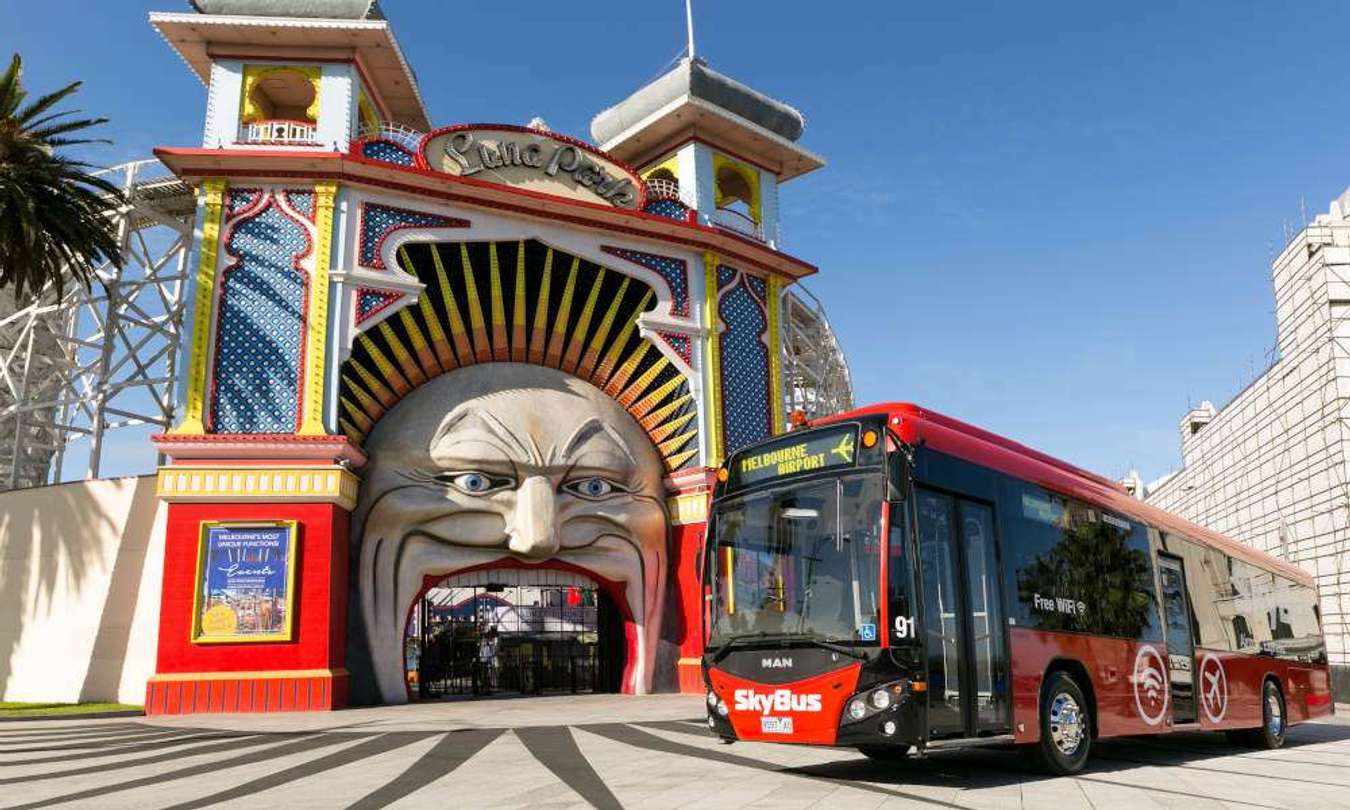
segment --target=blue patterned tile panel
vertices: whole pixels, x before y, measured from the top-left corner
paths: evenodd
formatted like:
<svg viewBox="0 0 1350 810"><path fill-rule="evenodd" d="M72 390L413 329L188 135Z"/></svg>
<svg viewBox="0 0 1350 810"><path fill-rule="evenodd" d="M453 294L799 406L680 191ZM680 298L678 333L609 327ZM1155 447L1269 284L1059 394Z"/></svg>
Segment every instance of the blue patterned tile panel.
<svg viewBox="0 0 1350 810"><path fill-rule="evenodd" d="M680 317L689 317L689 291L687 262L681 259L655 254L607 246L602 246L602 251L642 266L657 273L666 283L671 295L672 305L671 314Z"/></svg>
<svg viewBox="0 0 1350 810"><path fill-rule="evenodd" d="M467 220L372 203L362 203L360 210L359 264L380 270L385 268L381 253L384 240L391 234L402 229L426 227L460 228L470 226Z"/></svg>
<svg viewBox="0 0 1350 810"><path fill-rule="evenodd" d="M768 438L771 432L771 412L770 363L765 337L768 325L767 314L750 290L747 275L741 275L741 279L720 295L718 310L724 328L719 337L720 365L724 429L725 451L729 453L754 442Z"/></svg>
<svg viewBox="0 0 1350 810"><path fill-rule="evenodd" d="M222 274L210 416L212 433L292 433L298 427L307 278L299 263L313 248L306 228L283 212L273 199L257 214L233 226L224 249L229 261Z"/></svg>
<svg viewBox="0 0 1350 810"><path fill-rule="evenodd" d="M361 153L363 157L397 165L410 167L414 165L414 157L412 153L400 146L389 141L381 140L375 140L361 144Z"/></svg>
<svg viewBox="0 0 1350 810"><path fill-rule="evenodd" d="M644 212L683 222L687 220L690 208L678 200L666 199L651 200L645 207Z"/></svg>

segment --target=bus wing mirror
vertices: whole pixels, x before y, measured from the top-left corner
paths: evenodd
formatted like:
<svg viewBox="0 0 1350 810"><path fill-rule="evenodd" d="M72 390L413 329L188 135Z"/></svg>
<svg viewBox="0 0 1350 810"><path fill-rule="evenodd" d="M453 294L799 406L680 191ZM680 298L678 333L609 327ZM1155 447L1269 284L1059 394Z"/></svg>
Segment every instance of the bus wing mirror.
<svg viewBox="0 0 1350 810"><path fill-rule="evenodd" d="M891 454L888 465L888 500L895 501L902 501L907 498L911 483L912 464L906 454L900 450Z"/></svg>

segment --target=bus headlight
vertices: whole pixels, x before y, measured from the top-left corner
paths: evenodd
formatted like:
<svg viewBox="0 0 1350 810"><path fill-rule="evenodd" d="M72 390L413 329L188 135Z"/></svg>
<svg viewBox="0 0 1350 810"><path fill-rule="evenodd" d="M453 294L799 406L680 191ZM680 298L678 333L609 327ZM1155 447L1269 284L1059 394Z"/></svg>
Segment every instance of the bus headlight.
<svg viewBox="0 0 1350 810"><path fill-rule="evenodd" d="M855 723L896 708L909 692L909 681L902 679L871 687L854 695L848 704L841 720L844 724Z"/></svg>
<svg viewBox="0 0 1350 810"><path fill-rule="evenodd" d="M852 720L861 720L867 715L867 707L863 700L855 698L849 703L848 710L848 714Z"/></svg>
<svg viewBox="0 0 1350 810"><path fill-rule="evenodd" d="M729 710L725 701L719 699L716 706L716 711L718 715L724 718L728 716Z"/></svg>
<svg viewBox="0 0 1350 810"><path fill-rule="evenodd" d="M715 692L709 691L707 695L707 703L710 709L715 709L719 699Z"/></svg>

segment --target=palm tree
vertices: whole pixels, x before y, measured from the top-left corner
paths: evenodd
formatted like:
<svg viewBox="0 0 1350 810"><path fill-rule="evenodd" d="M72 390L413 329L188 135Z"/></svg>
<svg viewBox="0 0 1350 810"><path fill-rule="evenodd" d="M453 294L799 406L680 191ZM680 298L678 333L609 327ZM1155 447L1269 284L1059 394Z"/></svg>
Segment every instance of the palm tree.
<svg viewBox="0 0 1350 810"><path fill-rule="evenodd" d="M89 173L95 167L57 153L60 148L103 141L69 136L107 121L103 118L72 118L78 111L53 112L54 107L81 87L78 81L23 105L27 95L21 85L22 60L16 53L0 78L0 289L11 288L16 298L22 298L26 290L36 296L50 281L60 295L66 271L87 286L90 280L90 267L107 262L122 267L116 224L108 214L124 202L121 192L106 180Z"/></svg>

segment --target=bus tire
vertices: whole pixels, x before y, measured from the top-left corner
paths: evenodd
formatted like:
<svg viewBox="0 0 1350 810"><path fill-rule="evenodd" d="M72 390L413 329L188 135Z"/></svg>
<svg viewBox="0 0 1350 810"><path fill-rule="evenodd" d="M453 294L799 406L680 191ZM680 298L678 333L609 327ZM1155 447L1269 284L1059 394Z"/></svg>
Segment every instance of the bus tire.
<svg viewBox="0 0 1350 810"><path fill-rule="evenodd" d="M1285 699L1277 682L1268 679L1263 683L1262 696L1262 726L1251 732L1250 743L1253 747L1264 749L1278 749L1284 744L1287 730L1287 715Z"/></svg>
<svg viewBox="0 0 1350 810"><path fill-rule="evenodd" d="M1068 673L1059 671L1049 674L1042 689L1039 714L1040 741L1025 748L1033 764L1041 770L1056 775L1071 775L1079 772L1085 767L1091 744L1089 705L1080 686Z"/></svg>
<svg viewBox="0 0 1350 810"><path fill-rule="evenodd" d="M869 759L881 762L893 762L907 759L912 747L908 745L859 745L856 749Z"/></svg>

